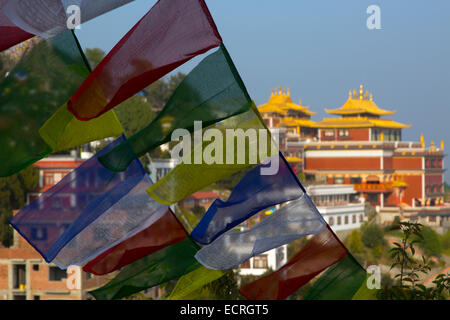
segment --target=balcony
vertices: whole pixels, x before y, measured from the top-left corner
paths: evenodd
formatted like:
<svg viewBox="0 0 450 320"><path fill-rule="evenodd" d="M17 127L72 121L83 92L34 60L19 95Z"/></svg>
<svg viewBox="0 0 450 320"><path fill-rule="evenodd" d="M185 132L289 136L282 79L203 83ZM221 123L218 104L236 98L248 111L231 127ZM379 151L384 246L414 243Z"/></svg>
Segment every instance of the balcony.
<svg viewBox="0 0 450 320"><path fill-rule="evenodd" d="M379 193L392 192L393 184L391 183L364 183L360 184L356 184L355 183L354 188L357 192L364 193Z"/></svg>

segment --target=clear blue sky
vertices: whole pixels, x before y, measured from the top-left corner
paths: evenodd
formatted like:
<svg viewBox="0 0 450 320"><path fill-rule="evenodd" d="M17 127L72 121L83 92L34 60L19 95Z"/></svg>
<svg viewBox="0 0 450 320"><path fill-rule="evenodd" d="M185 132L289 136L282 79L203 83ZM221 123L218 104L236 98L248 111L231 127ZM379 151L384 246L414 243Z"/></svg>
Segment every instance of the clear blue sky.
<svg viewBox="0 0 450 320"><path fill-rule="evenodd" d="M382 108L397 111L393 119L414 126L404 130L403 139L418 141L420 133L424 133L427 146L433 138L438 145L442 139L447 143L446 149L450 149L450 0L422 0L345 0L206 0L215 21L227 47L252 97L258 105L268 100L271 89L280 86L289 87L294 101L300 99L318 114L312 120L318 120L325 116L324 108L338 108L347 100L349 89L358 89L360 84L373 93L375 102ZM84 48L98 47L108 52L115 44L154 4L156 0L136 0L129 4L83 25L77 33ZM366 26L367 7L373 3L381 7L381 30L368 30ZM199 57L178 69L186 73L200 61ZM446 172L446 180L450 181L450 172Z"/></svg>

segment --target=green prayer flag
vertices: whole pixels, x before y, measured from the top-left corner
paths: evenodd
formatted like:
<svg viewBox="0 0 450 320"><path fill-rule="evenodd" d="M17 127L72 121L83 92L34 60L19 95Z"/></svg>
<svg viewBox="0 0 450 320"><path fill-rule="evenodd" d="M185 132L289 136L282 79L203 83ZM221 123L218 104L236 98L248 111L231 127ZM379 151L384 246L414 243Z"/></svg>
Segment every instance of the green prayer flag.
<svg viewBox="0 0 450 320"><path fill-rule="evenodd" d="M366 278L366 272L349 252L344 259L327 269L313 284L312 288L307 291L303 299L304 300L351 300L354 295L358 290Z"/></svg>
<svg viewBox="0 0 450 320"><path fill-rule="evenodd" d="M180 300L193 299L198 295L198 291L208 284L218 279L224 275L224 272L217 270L212 270L201 266L201 267L183 276L178 280L176 285L167 300Z"/></svg>
<svg viewBox="0 0 450 320"><path fill-rule="evenodd" d="M123 268L116 277L104 286L98 289L89 292L98 300L107 300L120 299L141 291L180 277L200 267L201 266L194 257L199 247L188 235L185 240L164 248Z"/></svg>
<svg viewBox="0 0 450 320"><path fill-rule="evenodd" d="M377 300L377 294L379 290L380 289L369 289L367 285L369 279L371 275L367 273L366 279L362 284L361 286L351 299L354 300Z"/></svg>
<svg viewBox="0 0 450 320"><path fill-rule="evenodd" d="M150 196L158 202L169 205L173 204L215 182L223 179L241 170L257 164L278 153L278 147L256 109L256 106L252 103L251 109L244 113L234 116L203 130L203 140L195 145L186 152L182 162L178 165L164 177L147 190ZM204 137L209 135L210 141Z"/></svg>
<svg viewBox="0 0 450 320"><path fill-rule="evenodd" d="M124 171L133 159L142 155L171 140L171 135L175 129L186 129L190 132L194 132L194 121L202 121L202 126L206 127L232 116L249 110L252 102L242 81L225 47L221 45L219 49L202 60L197 67L190 72L177 88L163 109L149 125L100 158L99 161L107 168L114 171Z"/></svg>

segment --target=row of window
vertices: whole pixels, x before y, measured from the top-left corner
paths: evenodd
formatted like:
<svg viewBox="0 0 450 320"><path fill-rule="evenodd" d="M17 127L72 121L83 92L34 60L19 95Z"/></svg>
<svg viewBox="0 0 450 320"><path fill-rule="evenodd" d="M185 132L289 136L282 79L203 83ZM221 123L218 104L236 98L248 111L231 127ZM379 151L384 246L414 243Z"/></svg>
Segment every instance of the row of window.
<svg viewBox="0 0 450 320"><path fill-rule="evenodd" d="M383 141L401 141L401 132L400 130L378 129L372 129L371 132L371 140L374 141L381 141L381 133L383 133Z"/></svg>
<svg viewBox="0 0 450 320"><path fill-rule="evenodd" d="M331 203L338 202L343 202L347 203L351 200L349 194L339 194L337 195L324 195L312 196L312 199L314 203L318 206Z"/></svg>
<svg viewBox="0 0 450 320"><path fill-rule="evenodd" d="M427 185L426 188L426 192L429 193L443 193L444 191L443 183L439 185Z"/></svg>
<svg viewBox="0 0 450 320"><path fill-rule="evenodd" d="M339 216L335 219L335 217L330 217L328 223L331 226L335 225L336 222L336 225L342 225L342 218L343 217ZM343 221L344 219L343 224L345 225L349 224L349 215L345 215ZM357 223L357 215L351 215L352 221L351 223L353 224ZM359 222L362 223L364 218L362 213L359 216Z"/></svg>
<svg viewBox="0 0 450 320"><path fill-rule="evenodd" d="M427 159L425 165L426 168L442 168L442 159Z"/></svg>

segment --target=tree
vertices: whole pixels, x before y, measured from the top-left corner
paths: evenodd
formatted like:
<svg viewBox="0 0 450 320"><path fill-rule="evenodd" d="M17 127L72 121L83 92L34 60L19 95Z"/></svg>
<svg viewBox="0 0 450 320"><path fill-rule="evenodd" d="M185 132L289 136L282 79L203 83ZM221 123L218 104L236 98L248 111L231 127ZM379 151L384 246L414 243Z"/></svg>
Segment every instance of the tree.
<svg viewBox="0 0 450 320"><path fill-rule="evenodd" d="M390 283L384 283L382 289L377 293L377 298L381 300L391 299L396 300L444 300L448 299L450 291L450 274L439 274L432 282L432 286L426 287L420 281L420 273L427 275L431 270L430 262L423 255L420 261L415 259L415 255L416 251L414 245L423 242L423 227L421 224L408 222L400 222L398 228L402 233L402 238L400 242L394 242L395 247L390 250L392 260L391 269L398 266L400 270L395 277L399 282L394 284Z"/></svg>
<svg viewBox="0 0 450 320"><path fill-rule="evenodd" d="M450 231L447 231L447 233L445 235L441 236L441 243L443 251L448 255L450 255Z"/></svg>
<svg viewBox="0 0 450 320"><path fill-rule="evenodd" d="M357 230L353 230L349 236L348 243L348 249L353 253L359 253L363 251L363 244L361 235L359 231Z"/></svg>
<svg viewBox="0 0 450 320"><path fill-rule="evenodd" d="M422 234L423 238L421 247L425 253L429 255L440 256L442 252L442 247L438 234L430 228L426 227L422 227Z"/></svg>
<svg viewBox="0 0 450 320"><path fill-rule="evenodd" d="M145 95L148 103L152 108L157 110L161 110L167 102L175 90L185 77L185 74L178 72L177 74L171 75L167 81L161 79L156 81L144 90Z"/></svg>
<svg viewBox="0 0 450 320"><path fill-rule="evenodd" d="M9 247L12 243L12 229L9 225L9 221L12 216L12 211L20 209L25 205L27 193L34 190L37 186L39 181L39 174L37 169L33 167L29 167L14 175L0 179L0 241L5 246Z"/></svg>
<svg viewBox="0 0 450 320"><path fill-rule="evenodd" d="M102 50L98 48L87 48L85 52L85 54L93 70L101 61L102 61L105 56L105 52Z"/></svg>
<svg viewBox="0 0 450 320"><path fill-rule="evenodd" d="M367 225L366 225L361 228L362 234L362 241L365 246L372 249L378 246L378 245L382 245L384 241L384 236L383 231L378 225L374 224L369 224Z"/></svg>
<svg viewBox="0 0 450 320"><path fill-rule="evenodd" d="M206 211L204 207L197 205L195 205L193 209L192 210L192 211L196 216L200 218L204 215Z"/></svg>

